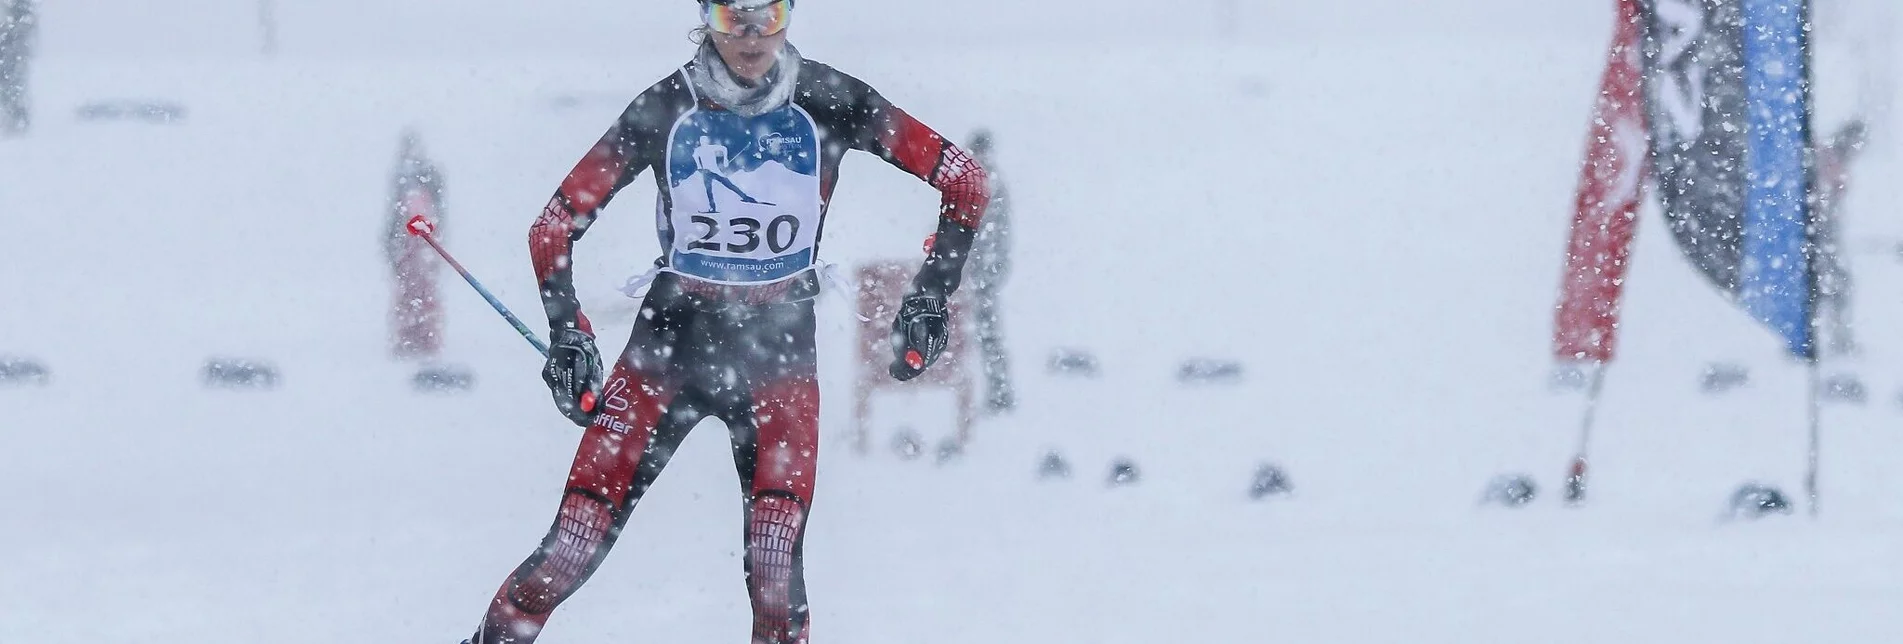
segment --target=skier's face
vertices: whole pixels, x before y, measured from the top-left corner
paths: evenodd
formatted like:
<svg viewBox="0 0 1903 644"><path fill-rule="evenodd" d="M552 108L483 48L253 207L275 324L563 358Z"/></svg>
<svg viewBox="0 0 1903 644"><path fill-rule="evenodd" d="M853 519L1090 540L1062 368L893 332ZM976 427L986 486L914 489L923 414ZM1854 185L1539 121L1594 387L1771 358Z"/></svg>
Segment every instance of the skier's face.
<svg viewBox="0 0 1903 644"><path fill-rule="evenodd" d="M763 36L754 31L749 31L742 35L731 35L715 32L709 33L720 56L732 72L741 79L750 83L760 82L773 67L786 41L787 30L781 30L774 34Z"/></svg>

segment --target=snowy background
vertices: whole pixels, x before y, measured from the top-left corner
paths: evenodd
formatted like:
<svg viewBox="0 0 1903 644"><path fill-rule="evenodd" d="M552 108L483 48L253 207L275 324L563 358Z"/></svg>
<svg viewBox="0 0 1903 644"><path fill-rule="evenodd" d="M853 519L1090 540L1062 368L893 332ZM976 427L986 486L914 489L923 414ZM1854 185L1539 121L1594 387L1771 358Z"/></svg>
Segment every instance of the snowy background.
<svg viewBox="0 0 1903 644"><path fill-rule="evenodd" d="M1819 0L1819 127L1869 113L1876 139L1856 169L1847 214L1864 357L1830 369L1860 373L1873 389L1870 404L1826 409L1822 518L1723 522L1726 495L1746 479L1802 489L1804 370L1780 356L1777 342L1700 282L1648 208L1630 276L1623 342L1604 395L1590 508L1562 510L1553 495L1571 453L1581 398L1546 389L1551 310L1589 112L1611 32L1612 1L1091 2L806 0L792 30L805 55L841 66L951 137L991 126L1016 203L1016 272L1003 297L1023 408L979 427L967 459L945 468L850 451L851 300L833 294L820 305L826 380L820 485L806 549L817 642L1884 642L1903 632L1903 410L1899 410L1903 268L1889 248L1903 233L1895 92L1895 13L1880 0ZM30 136L0 142L0 353L36 356L55 369L51 386L0 388L0 642L458 642L548 525L579 432L552 409L532 352L446 271L450 356L478 373L471 395L419 396L384 351L389 280L379 245L399 130L414 125L448 177L448 244L501 298L540 328L525 231L555 185L633 95L688 58L691 2L278 0L278 55L263 57L252 0L45 2ZM691 436L599 574L552 622L542 642L740 641L748 630L736 485L722 429L710 423ZM824 249L840 264L914 255L936 212L930 188L862 154L848 160ZM578 249L578 283L611 351L629 324L616 286L655 257L650 180L627 189ZM207 355L267 356L285 370L275 392L205 392L196 374ZM173 99L190 110L181 124L82 122L79 104L106 98ZM1179 360L1207 354L1246 361L1242 384L1184 388L1171 378ZM1505 471L1535 476L1543 497L1520 511L1478 506L1482 484ZM878 428L913 425L934 439L951 429L943 399L883 405ZM1297 494L1257 505L1244 497L1251 469L1264 460L1287 466ZM1049 376L1042 361L1059 346L1095 350L1106 372L1094 381ZM1719 359L1751 366L1752 383L1721 398L1698 393L1698 370ZM1045 448L1063 449L1079 471L1069 482L1036 482L1033 467ZM1117 455L1142 464L1143 484L1111 491L1102 480Z"/></svg>

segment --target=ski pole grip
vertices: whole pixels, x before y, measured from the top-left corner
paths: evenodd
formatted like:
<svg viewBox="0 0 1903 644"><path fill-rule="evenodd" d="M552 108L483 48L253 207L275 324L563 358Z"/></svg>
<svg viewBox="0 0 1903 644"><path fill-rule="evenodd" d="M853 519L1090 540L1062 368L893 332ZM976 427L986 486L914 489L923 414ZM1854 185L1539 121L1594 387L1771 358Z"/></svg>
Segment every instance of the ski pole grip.
<svg viewBox="0 0 1903 644"><path fill-rule="evenodd" d="M418 214L411 217L406 224L406 230L411 236L428 237L433 234L433 224L423 214Z"/></svg>

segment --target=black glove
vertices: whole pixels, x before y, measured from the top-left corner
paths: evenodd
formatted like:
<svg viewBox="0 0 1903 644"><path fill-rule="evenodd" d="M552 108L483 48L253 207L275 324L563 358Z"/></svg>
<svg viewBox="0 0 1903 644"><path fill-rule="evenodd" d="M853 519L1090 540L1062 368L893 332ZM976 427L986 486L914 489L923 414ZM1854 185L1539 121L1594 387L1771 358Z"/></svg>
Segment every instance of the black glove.
<svg viewBox="0 0 1903 644"><path fill-rule="evenodd" d="M548 358L543 371L543 378L550 388L557 408L574 423L586 428L593 423L598 408L596 399L603 382L601 359L592 336L580 330L571 328L559 328L552 331Z"/></svg>
<svg viewBox="0 0 1903 644"><path fill-rule="evenodd" d="M890 374L899 381L907 381L916 377L936 361L949 342L949 315L945 295L922 290L904 298L895 320L890 338L896 359L889 368Z"/></svg>

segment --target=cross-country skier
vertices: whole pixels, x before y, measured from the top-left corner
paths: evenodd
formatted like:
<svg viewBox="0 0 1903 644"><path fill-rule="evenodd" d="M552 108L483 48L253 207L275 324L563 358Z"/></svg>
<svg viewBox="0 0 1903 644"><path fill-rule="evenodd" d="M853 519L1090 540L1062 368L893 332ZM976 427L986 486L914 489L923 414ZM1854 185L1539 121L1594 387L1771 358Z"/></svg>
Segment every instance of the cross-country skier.
<svg viewBox="0 0 1903 644"><path fill-rule="evenodd" d="M731 160L726 147L712 142L710 137L703 136L692 155L697 168L696 172L703 178L708 209L699 211L703 214L714 214L719 212L714 192L714 183L718 182L741 198L744 203L758 203L766 205L776 205L758 201L743 191L724 175Z"/></svg>
<svg viewBox="0 0 1903 644"><path fill-rule="evenodd" d="M391 349L393 357L402 360L432 361L440 356L442 342L443 316L437 296L436 279L437 263L425 242L406 229L411 216L422 215L435 225L436 234L440 236L445 219L443 177L423 149L419 134L406 130L401 140L398 163L393 175L384 244L385 255L395 278L391 312Z"/></svg>
<svg viewBox="0 0 1903 644"><path fill-rule="evenodd" d="M502 583L473 639L476 644L533 642L552 613L600 565L631 512L689 430L707 416L727 424L744 493L745 572L753 610L753 643L806 643L810 626L801 559L808 510L814 495L819 399L814 338L819 233L843 155L852 148L869 152L936 187L942 195L934 245L901 302L893 326L892 377L908 381L933 364L948 342L947 300L960 285L962 268L989 198L985 172L971 157L857 79L801 56L786 40L793 0L699 0L704 24L699 50L686 65L639 95L563 183L530 230L531 254L551 328L551 348L543 374L559 410L585 430L555 519L542 544ZM582 313L571 281L571 250L613 195L647 169L657 176L662 257L627 346L605 382L590 323ZM763 203L730 204L714 218L693 180L701 167L694 157L702 139L743 150L727 178Z"/></svg>
<svg viewBox="0 0 1903 644"><path fill-rule="evenodd" d="M1009 372L1008 355L1005 351L999 298L1001 290L1009 274L1010 205L1005 184L998 176L993 158L993 136L987 129L972 134L967 146L981 165L987 168L991 198L972 250L971 277L976 297L975 326L985 383L985 411L989 414L1001 414L1014 409L1016 400Z"/></svg>
<svg viewBox="0 0 1903 644"><path fill-rule="evenodd" d="M36 7L37 0L0 0L0 135L25 133L31 123L26 90L28 65L33 55L34 38L37 24Z"/></svg>
<svg viewBox="0 0 1903 644"><path fill-rule="evenodd" d="M1818 330L1824 355L1836 357L1855 356L1860 350L1852 334L1850 319L1852 276L1842 258L1840 233L1852 162L1865 146L1868 131L1861 119L1845 125L1819 147L1816 154L1817 212L1814 234L1820 252L1815 261L1818 294L1817 303Z"/></svg>

